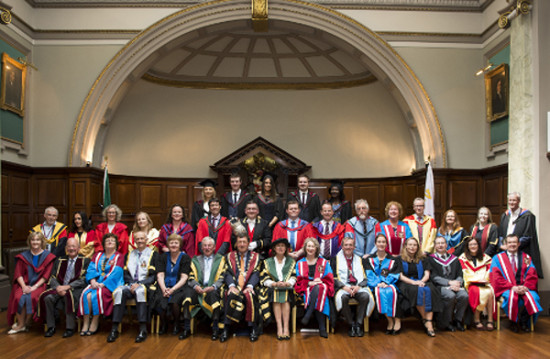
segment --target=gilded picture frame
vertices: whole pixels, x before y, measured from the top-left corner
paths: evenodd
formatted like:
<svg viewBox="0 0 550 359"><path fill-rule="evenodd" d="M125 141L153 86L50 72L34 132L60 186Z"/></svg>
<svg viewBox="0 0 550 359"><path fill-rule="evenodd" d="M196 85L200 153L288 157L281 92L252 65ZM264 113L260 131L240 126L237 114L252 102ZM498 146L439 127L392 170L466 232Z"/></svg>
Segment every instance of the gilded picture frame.
<svg viewBox="0 0 550 359"><path fill-rule="evenodd" d="M2 53L2 69L0 99L0 109L11 111L22 117L24 116L25 90L26 76L26 66L12 58L6 53Z"/></svg>
<svg viewBox="0 0 550 359"><path fill-rule="evenodd" d="M507 116L509 112L509 69L508 64L502 64L485 74L486 107L487 111L487 121L491 122Z"/></svg>

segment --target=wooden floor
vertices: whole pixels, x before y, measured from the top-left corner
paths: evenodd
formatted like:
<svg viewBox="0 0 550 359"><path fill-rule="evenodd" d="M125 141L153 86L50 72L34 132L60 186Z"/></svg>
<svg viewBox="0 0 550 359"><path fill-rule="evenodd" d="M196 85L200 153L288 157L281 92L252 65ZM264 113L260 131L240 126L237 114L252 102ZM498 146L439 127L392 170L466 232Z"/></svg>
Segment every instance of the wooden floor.
<svg viewBox="0 0 550 359"><path fill-rule="evenodd" d="M341 324L337 327L337 332L325 340L315 335L298 333L288 341L277 341L274 335L274 325L270 326L256 343L249 342L248 337L231 337L226 343L211 342L207 326L199 326L194 336L182 341L170 335L161 336L152 335L142 344L133 343L138 329L128 324L124 325L124 331L116 343L106 344L106 338L109 324L105 323L100 334L89 337L74 336L68 339L60 338L63 331L59 329L53 338L44 338L41 326L35 324L29 332L7 336L6 312L1 312L0 317L0 358L135 358L150 358L159 359L181 357L193 359L244 358L313 358L317 359L326 358L423 358L550 358L550 317L541 317L537 323L535 332L518 334L511 332L507 327L506 320L502 331L484 332L469 330L463 333L438 332L436 338L429 338L421 330L420 324L414 317L404 321L404 331L398 336L388 336L381 332L386 323L371 323L371 331L362 338L348 338L345 326Z"/></svg>

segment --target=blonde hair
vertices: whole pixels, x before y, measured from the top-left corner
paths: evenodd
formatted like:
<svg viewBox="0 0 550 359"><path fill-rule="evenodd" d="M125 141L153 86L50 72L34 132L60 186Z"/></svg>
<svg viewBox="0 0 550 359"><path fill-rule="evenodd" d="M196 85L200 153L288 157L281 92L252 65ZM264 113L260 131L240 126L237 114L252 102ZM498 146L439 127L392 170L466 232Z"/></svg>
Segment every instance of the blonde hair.
<svg viewBox="0 0 550 359"><path fill-rule="evenodd" d="M146 236L149 232L153 227L153 222L148 214L149 213L147 213L143 211L140 211L136 213L133 227L132 232L135 233L139 231L142 231L146 233ZM137 219L140 214L144 214L147 220L148 224L145 230L140 229L137 222Z"/></svg>
<svg viewBox="0 0 550 359"><path fill-rule="evenodd" d="M41 240L41 248L44 250L46 247L46 239L42 232L32 232L28 235L27 240L27 244L30 249L31 245L31 240L37 237Z"/></svg>
<svg viewBox="0 0 550 359"><path fill-rule="evenodd" d="M318 257L320 253L320 245L317 239L312 237L309 237L305 239L303 246L304 250L306 249L308 243L310 242L314 244L316 250L315 252L315 256ZM306 254L307 256L307 251Z"/></svg>
<svg viewBox="0 0 550 359"><path fill-rule="evenodd" d="M395 205L398 209L399 213L399 220L401 220L403 216L403 208L401 204L399 202L395 201L391 201L386 204L385 211L386 218L390 217L389 216L389 211L391 207L391 206Z"/></svg>

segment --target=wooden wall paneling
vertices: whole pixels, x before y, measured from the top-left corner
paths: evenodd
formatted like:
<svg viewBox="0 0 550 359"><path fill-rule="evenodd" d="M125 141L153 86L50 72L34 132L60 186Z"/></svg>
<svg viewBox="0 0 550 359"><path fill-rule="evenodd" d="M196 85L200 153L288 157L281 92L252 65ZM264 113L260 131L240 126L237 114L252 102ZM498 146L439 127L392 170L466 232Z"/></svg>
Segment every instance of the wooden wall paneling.
<svg viewBox="0 0 550 359"><path fill-rule="evenodd" d="M380 200L380 186L377 184L373 184L371 185L359 185L358 190L359 194L358 199L365 199L369 205L370 211L379 211L381 207Z"/></svg>
<svg viewBox="0 0 550 359"><path fill-rule="evenodd" d="M114 183L111 187L111 202L118 205L124 213L131 214L135 213L138 207L138 192L136 191L137 185L136 183L129 183L124 182L120 183Z"/></svg>
<svg viewBox="0 0 550 359"><path fill-rule="evenodd" d="M162 204L162 186L159 184L141 184L139 187L140 197L139 195L140 201L139 209L143 210L152 209L160 211Z"/></svg>
<svg viewBox="0 0 550 359"><path fill-rule="evenodd" d="M103 202L103 188L102 183L98 183L93 181L90 184L90 195L89 200L87 204L87 215L97 214L101 213L101 209L100 204L104 203Z"/></svg>
<svg viewBox="0 0 550 359"><path fill-rule="evenodd" d="M186 185L170 184L166 186L166 199L164 203L164 208L160 208L166 213L172 205L177 203L182 205L186 207L186 215L188 219L190 217L192 205L195 201L194 196L189 196L190 192L190 186ZM200 197L200 190L199 195Z"/></svg>
<svg viewBox="0 0 550 359"><path fill-rule="evenodd" d="M383 204L384 208L385 206L388 202L393 201L403 202L404 196L404 191L403 184L385 184L387 185L383 185Z"/></svg>
<svg viewBox="0 0 550 359"><path fill-rule="evenodd" d="M2 185L1 187L2 193L7 195L2 195L2 205L8 205L9 203L9 183L10 177L4 174L3 173L1 177Z"/></svg>
<svg viewBox="0 0 550 359"><path fill-rule="evenodd" d="M88 202L88 181L84 180L70 180L70 187L71 191L70 196L70 206L73 211L80 210L85 210Z"/></svg>
<svg viewBox="0 0 550 359"><path fill-rule="evenodd" d="M455 210L477 208L478 182L476 179L451 179L449 182L449 207L455 209Z"/></svg>
<svg viewBox="0 0 550 359"><path fill-rule="evenodd" d="M41 222L36 221L30 222L30 218L28 212L24 211L20 212L11 212L8 218L3 218L3 221L6 221L9 229L8 237L10 240L11 247L12 246L26 245L26 240L30 230L32 227Z"/></svg>
<svg viewBox="0 0 550 359"><path fill-rule="evenodd" d="M483 205L488 207L492 207L499 206L502 201L501 195L502 193L502 178L495 177L497 178L489 178L484 180L483 183L484 186L482 200Z"/></svg>
<svg viewBox="0 0 550 359"><path fill-rule="evenodd" d="M414 213L413 206L413 202L416 197L424 197L423 195L421 196L418 193L418 187L416 183L406 183L404 186L404 198L402 204L404 211L404 216L410 215L410 214Z"/></svg>
<svg viewBox="0 0 550 359"><path fill-rule="evenodd" d="M37 176L34 180L36 188L36 206L42 210L49 206L61 207L58 210L67 206L67 180L59 176L52 175L47 177Z"/></svg>
<svg viewBox="0 0 550 359"><path fill-rule="evenodd" d="M31 180L30 176L26 175L19 175L14 173L10 173L8 182L9 184L9 188L7 192L3 192L2 197L7 196L7 203L11 205L32 206L31 199Z"/></svg>
<svg viewBox="0 0 550 359"><path fill-rule="evenodd" d="M353 216L355 214L354 203L356 199L354 197L354 186L349 186L345 185L344 188L344 192L345 200L349 201L351 204L352 208L352 212Z"/></svg>

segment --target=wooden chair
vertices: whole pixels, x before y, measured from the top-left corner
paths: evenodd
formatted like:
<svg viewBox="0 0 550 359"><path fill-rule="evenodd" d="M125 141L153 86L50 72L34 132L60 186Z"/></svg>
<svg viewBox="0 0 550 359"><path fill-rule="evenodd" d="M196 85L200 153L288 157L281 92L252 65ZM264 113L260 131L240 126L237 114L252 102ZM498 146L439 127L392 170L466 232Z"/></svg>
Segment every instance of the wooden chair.
<svg viewBox="0 0 550 359"><path fill-rule="evenodd" d="M369 332L369 317L367 316L365 316L363 323L364 328L364 332L367 333ZM350 298L349 305L352 306L357 306L359 303L354 298ZM332 327L331 330L332 333L334 333L334 327Z"/></svg>
<svg viewBox="0 0 550 359"><path fill-rule="evenodd" d="M130 318L130 324L133 324L132 307L136 307L136 302L134 298L127 300L126 305L127 308L127 312ZM158 323L161 319L157 317L159 316L153 316L152 314L151 319L151 334L158 333L159 327ZM118 328L119 333L122 333L122 323L119 323Z"/></svg>
<svg viewBox="0 0 550 359"><path fill-rule="evenodd" d="M501 309L504 302L504 299L501 297L500 296L497 302L497 321L496 328L499 332L501 329ZM530 322L530 328L531 332L534 332L534 320L532 315L529 320Z"/></svg>
<svg viewBox="0 0 550 359"><path fill-rule="evenodd" d="M299 305L303 307L304 305L304 303L303 302L299 302L292 308L291 313L292 330L292 334L296 334L296 318L297 306ZM330 322L328 317L326 317L326 324L327 332L331 331L330 330Z"/></svg>

